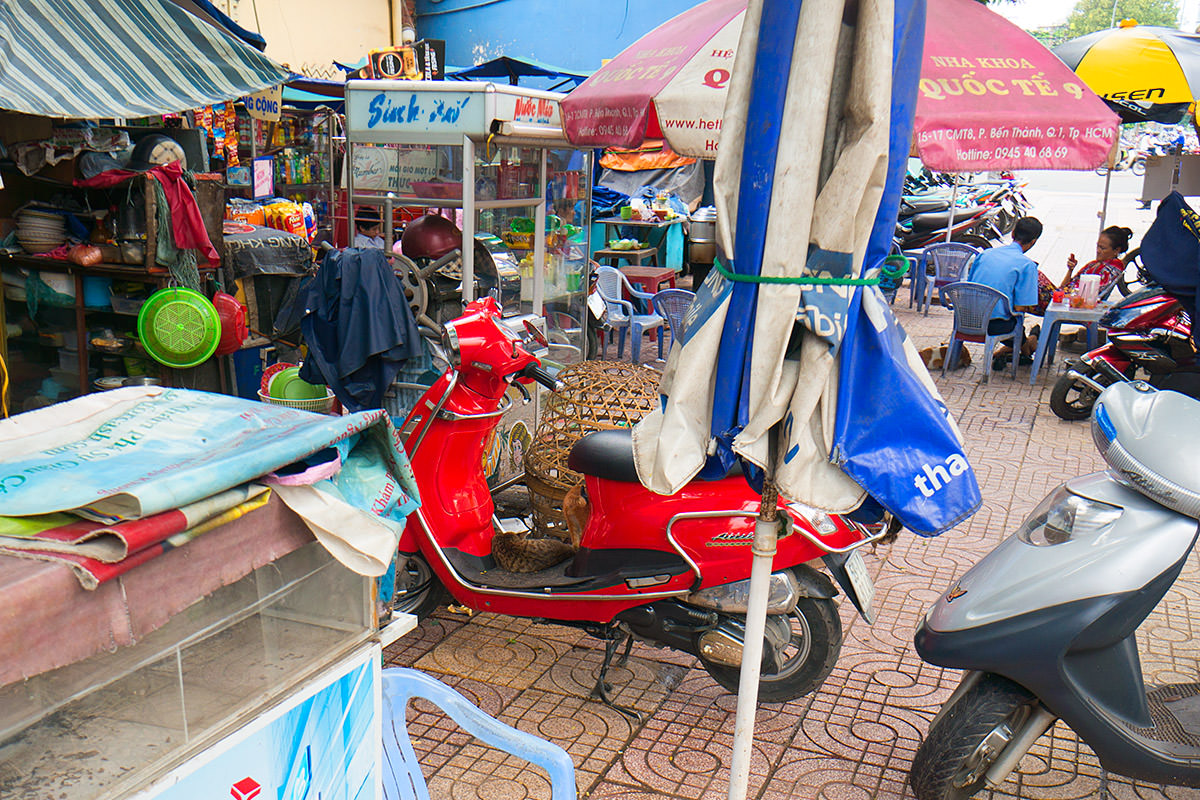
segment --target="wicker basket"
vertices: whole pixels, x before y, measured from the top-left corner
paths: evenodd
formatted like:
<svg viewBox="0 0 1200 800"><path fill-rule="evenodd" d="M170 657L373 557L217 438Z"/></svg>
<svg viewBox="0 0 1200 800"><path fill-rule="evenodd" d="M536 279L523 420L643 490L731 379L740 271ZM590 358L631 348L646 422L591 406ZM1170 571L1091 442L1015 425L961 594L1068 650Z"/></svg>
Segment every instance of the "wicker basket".
<svg viewBox="0 0 1200 800"><path fill-rule="evenodd" d="M603 361L586 361L562 369L558 376L561 386L547 401L535 435L525 457L526 482L530 492L534 524L542 535L568 539L565 517L562 512L562 501L567 491L582 480L582 476L567 468L567 458L574 443L587 434L596 431L632 427L658 404L659 372L627 362Z"/></svg>
<svg viewBox="0 0 1200 800"><path fill-rule="evenodd" d="M259 390L257 394L261 402L283 406L300 410L318 413L330 413L336 401L335 395L327 388L327 396L323 398L305 399L291 399L271 397Z"/></svg>

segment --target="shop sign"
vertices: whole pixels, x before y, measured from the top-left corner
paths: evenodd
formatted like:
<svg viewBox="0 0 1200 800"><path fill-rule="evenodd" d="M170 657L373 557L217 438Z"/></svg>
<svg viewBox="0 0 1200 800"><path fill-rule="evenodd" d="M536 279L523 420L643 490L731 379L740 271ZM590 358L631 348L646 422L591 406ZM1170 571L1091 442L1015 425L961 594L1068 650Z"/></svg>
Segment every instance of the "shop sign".
<svg viewBox="0 0 1200 800"><path fill-rule="evenodd" d="M354 183L356 189L396 192L400 194L413 194L411 183L436 180L438 173L438 156L436 150L427 147L379 146L360 145L354 149Z"/></svg>
<svg viewBox="0 0 1200 800"><path fill-rule="evenodd" d="M282 86L279 85L257 93L245 96L242 101L249 114L252 118L264 121L279 121L281 117L282 93Z"/></svg>
<svg viewBox="0 0 1200 800"><path fill-rule="evenodd" d="M495 119L503 121L511 121L557 128L561 126L559 101L551 98L524 96L498 92L495 96Z"/></svg>
<svg viewBox="0 0 1200 800"><path fill-rule="evenodd" d="M455 142L464 134L483 134L484 94L477 92L383 90L373 90L368 87L356 87L347 91L347 120L351 133L361 138L379 137L378 141L386 141L388 134L401 134Z"/></svg>

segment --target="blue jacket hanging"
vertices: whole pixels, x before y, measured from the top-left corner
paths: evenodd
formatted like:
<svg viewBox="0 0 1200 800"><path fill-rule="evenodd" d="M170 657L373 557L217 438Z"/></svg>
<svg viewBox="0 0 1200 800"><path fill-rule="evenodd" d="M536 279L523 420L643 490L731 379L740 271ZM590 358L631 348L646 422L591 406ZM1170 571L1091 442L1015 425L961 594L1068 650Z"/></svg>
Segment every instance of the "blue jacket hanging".
<svg viewBox="0 0 1200 800"><path fill-rule="evenodd" d="M375 249L347 249L328 253L310 286L305 301L301 331L308 348L308 355L299 376L310 383L326 383L346 408L351 412L382 407L384 394L407 358L420 354L419 332L401 287L382 251Z"/></svg>

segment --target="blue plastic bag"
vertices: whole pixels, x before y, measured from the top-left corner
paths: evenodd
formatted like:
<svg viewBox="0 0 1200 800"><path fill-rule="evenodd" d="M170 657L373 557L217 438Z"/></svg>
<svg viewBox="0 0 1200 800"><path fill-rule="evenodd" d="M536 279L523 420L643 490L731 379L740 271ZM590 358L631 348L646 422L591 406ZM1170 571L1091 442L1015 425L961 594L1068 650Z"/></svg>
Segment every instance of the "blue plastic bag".
<svg viewBox="0 0 1200 800"><path fill-rule="evenodd" d="M910 367L904 345L906 335L875 287L864 287L854 295L849 311L848 330L841 349L840 380L832 460L909 529L924 536L936 535L962 522L980 508L982 500L977 480L949 418L945 405L927 390Z"/></svg>

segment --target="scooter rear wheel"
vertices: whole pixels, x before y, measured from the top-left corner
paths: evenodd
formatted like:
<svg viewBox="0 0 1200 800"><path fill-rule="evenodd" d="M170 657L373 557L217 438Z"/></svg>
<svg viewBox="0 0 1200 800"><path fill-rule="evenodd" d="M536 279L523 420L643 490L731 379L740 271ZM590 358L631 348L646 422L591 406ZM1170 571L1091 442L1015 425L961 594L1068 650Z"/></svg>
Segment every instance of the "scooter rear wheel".
<svg viewBox="0 0 1200 800"><path fill-rule="evenodd" d="M1054 414L1065 421L1076 421L1088 418L1098 397L1096 390L1064 372L1057 380L1051 393L1049 401L1050 407Z"/></svg>
<svg viewBox="0 0 1200 800"><path fill-rule="evenodd" d="M1020 686L997 675L988 674L956 700L932 727L915 755L908 780L917 800L967 800L984 786L986 773L1033 711L1036 698Z"/></svg>
<svg viewBox="0 0 1200 800"><path fill-rule="evenodd" d="M758 699L762 702L786 702L806 695L818 688L831 672L840 651L842 632L836 604L832 599L801 598L792 614L767 616L766 642L787 642L778 648L779 658L773 668L763 667L760 677ZM705 670L724 688L735 694L739 691L740 669L710 662L700 658ZM739 616L740 620L744 626L744 616Z"/></svg>
<svg viewBox="0 0 1200 800"><path fill-rule="evenodd" d="M953 236L953 242L967 244L982 250L991 248L992 242L985 237L974 233L967 233Z"/></svg>

